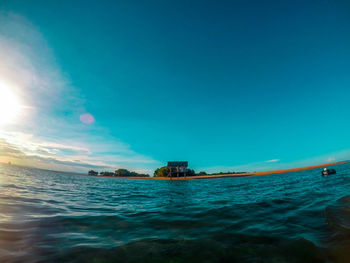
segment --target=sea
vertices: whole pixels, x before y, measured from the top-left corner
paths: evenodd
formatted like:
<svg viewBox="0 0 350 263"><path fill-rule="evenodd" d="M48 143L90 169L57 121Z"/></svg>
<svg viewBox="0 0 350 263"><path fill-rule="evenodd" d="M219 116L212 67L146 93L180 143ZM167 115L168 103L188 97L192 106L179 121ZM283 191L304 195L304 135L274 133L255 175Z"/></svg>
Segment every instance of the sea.
<svg viewBox="0 0 350 263"><path fill-rule="evenodd" d="M112 262L172 262L274 262L350 262L350 163L332 166L338 173L325 177L321 176L321 169L263 176L179 181L138 180L94 177L8 165L0 165L0 262L89 262L93 263Z"/></svg>

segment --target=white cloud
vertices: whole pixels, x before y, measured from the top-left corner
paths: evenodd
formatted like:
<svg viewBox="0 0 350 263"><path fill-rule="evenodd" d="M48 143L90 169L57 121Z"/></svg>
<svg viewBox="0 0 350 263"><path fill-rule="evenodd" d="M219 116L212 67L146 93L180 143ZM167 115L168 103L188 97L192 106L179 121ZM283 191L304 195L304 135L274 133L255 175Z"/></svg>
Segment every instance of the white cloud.
<svg viewBox="0 0 350 263"><path fill-rule="evenodd" d="M49 167L49 164L54 164L56 169L69 170L73 167L81 171L85 171L90 168L103 169L112 169L123 167L131 169L146 170L141 166L148 165L155 165L160 163L152 158L134 152L125 144L118 142L117 143L99 144L99 146L105 150L109 150L109 154L101 154L92 150L95 148L93 144L88 145L81 142L73 142L63 139L60 143L47 141L37 138L32 134L27 134L19 132L0 132L0 160L4 162L11 161L14 163L24 164L32 166Z"/></svg>
<svg viewBox="0 0 350 263"><path fill-rule="evenodd" d="M267 163L271 163L278 162L281 160L279 159L273 159L265 161Z"/></svg>
<svg viewBox="0 0 350 263"><path fill-rule="evenodd" d="M327 162L334 162L335 160L335 158L333 157L329 157L327 160Z"/></svg>

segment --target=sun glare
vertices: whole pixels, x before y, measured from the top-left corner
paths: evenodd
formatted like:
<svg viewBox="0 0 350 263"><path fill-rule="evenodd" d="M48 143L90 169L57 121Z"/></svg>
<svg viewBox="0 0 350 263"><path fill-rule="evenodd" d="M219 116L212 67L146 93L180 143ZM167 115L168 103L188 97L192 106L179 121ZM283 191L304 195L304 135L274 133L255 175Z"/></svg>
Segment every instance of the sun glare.
<svg viewBox="0 0 350 263"><path fill-rule="evenodd" d="M3 86L0 86L0 125L2 125L10 123L14 121L16 116L17 116L20 109L20 104L17 98L11 89Z"/></svg>

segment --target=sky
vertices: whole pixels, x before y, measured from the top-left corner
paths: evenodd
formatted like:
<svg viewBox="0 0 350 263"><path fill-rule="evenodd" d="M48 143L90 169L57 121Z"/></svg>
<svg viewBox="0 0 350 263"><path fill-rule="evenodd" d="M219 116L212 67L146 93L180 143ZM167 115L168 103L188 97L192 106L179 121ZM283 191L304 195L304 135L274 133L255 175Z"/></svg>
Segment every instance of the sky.
<svg viewBox="0 0 350 263"><path fill-rule="evenodd" d="M0 94L3 98L3 105L9 104L8 92L15 96L16 106L0 107L0 161L49 169L84 172L90 169L101 171L122 168L153 174L153 170L165 165L167 161L189 161L189 166L197 171L254 171L287 168L350 159L350 103L350 1L290 1L181 1L40 1L0 0Z"/></svg>

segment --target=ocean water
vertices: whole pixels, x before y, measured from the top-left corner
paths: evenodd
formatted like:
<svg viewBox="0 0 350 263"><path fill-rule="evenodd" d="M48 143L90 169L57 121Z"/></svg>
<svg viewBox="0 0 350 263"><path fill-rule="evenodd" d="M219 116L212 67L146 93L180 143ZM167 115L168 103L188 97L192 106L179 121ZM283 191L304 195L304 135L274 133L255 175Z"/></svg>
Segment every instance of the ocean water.
<svg viewBox="0 0 350 263"><path fill-rule="evenodd" d="M320 176L321 169L277 175L254 177L194 180L190 181L164 181L99 178L4 165L0 165L0 262L202 262L350 262L350 164L336 165L337 174L326 177Z"/></svg>

